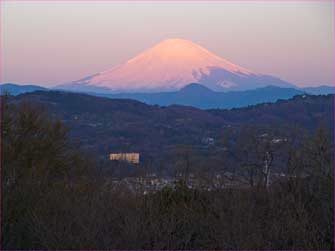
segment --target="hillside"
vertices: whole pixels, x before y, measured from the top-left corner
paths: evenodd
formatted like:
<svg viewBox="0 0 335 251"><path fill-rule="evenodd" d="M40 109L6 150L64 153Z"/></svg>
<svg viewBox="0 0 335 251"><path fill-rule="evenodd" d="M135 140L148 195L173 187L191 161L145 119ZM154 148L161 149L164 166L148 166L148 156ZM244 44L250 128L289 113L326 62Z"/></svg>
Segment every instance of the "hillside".
<svg viewBox="0 0 335 251"><path fill-rule="evenodd" d="M11 95L17 95L30 92L39 91L45 91L48 89L46 88L41 86L33 85L21 85L9 83L5 83L0 85L0 93L3 94L8 93Z"/></svg>
<svg viewBox="0 0 335 251"><path fill-rule="evenodd" d="M209 133L218 132L225 124L224 119L202 110L191 107L177 106L164 107L152 106L133 100L114 99L95 97L90 95L50 91L52 92L36 92L17 96L14 100L19 102L23 100L28 100L43 105L52 115L57 117L64 121L71 130L71 136L75 138L79 138L84 146L92 152L104 154L104 155L110 151L133 151L150 152L162 150L178 143L189 144L196 144L205 136Z"/></svg>
<svg viewBox="0 0 335 251"><path fill-rule="evenodd" d="M313 95L300 95L288 100L279 100L275 103L268 103L256 105L238 109L224 110L217 109L207 110L212 114L223 118L231 123L244 124L252 124L276 126L279 125L289 125L287 124L296 125L308 129L314 129L321 123L323 123L330 128L333 128L334 114L334 95L328 94L330 95L321 95L317 96Z"/></svg>
<svg viewBox="0 0 335 251"><path fill-rule="evenodd" d="M102 98L83 94L49 91L49 92L40 91L12 97L12 102L21 102L25 100L41 104L52 116L62 119L70 129L70 135L76 139L80 139L82 146L91 153L104 157L111 151L132 151L139 152L149 156L156 156L168 151L177 145L192 145L196 147L207 147L203 140L209 137L217 142L228 127L237 131L245 125L257 125L261 128L265 127L276 128L284 128L296 125L310 130L315 129L322 121L327 125L333 128L333 95L321 96L299 96L285 101L281 100L273 104L264 104L237 109L227 110L201 110L196 108L176 105L165 107L160 107L156 105L148 105L134 100Z"/></svg>
<svg viewBox="0 0 335 251"><path fill-rule="evenodd" d="M274 86L268 86L251 90L240 91L217 92L197 83L191 83L179 90L174 92L142 93L125 93L111 94L104 88L94 90L100 92L94 92L89 88L85 90L81 89L82 93L86 93L90 95L101 97L106 97L114 99L132 99L152 105L166 106L175 104L180 105L191 106L203 109L223 109L238 108L268 102L275 102L280 99L289 99L297 95L307 94L320 95L334 94L334 88L325 86L299 89L291 88L285 88ZM48 89L44 87L35 85L1 84L0 85L0 93L8 93L15 96L20 94L32 92L39 90L47 91L48 90L59 90L57 89ZM80 93L79 89L72 92Z"/></svg>
<svg viewBox="0 0 335 251"><path fill-rule="evenodd" d="M202 109L221 108L221 109L245 107L249 105L253 105L266 102L274 102L280 99L289 99L296 95L304 94L306 92L292 88L284 88L273 86L268 86L266 87L243 91L216 92L211 90L200 84L193 83L193 84L188 85L176 92L145 93L131 93L109 94L94 94L98 96L103 96L111 98L125 98L138 100L142 102L164 106L175 104L198 107Z"/></svg>

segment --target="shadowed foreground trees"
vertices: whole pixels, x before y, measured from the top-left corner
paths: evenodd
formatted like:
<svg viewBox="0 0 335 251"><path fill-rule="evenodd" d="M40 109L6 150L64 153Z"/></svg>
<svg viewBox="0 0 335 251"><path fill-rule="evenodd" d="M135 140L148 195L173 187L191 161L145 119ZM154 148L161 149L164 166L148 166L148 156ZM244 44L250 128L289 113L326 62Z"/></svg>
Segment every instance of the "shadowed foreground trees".
<svg viewBox="0 0 335 251"><path fill-rule="evenodd" d="M4 103L2 152L2 197L3 201L2 216L2 249L333 249L333 168L332 143L325 130L320 129L300 147L290 149L287 165L292 175L269 186L251 186L247 188L235 188L212 191L189 189L184 185L184 181L177 183L175 188L166 188L156 193L145 195L133 194L122 188L111 190L106 186L103 177L99 177L94 171L99 169L75 149L67 137L66 130L60 122L49 118L45 113L30 104L10 105ZM187 154L186 167L191 169L192 162ZM256 148L249 151L262 152Z"/></svg>
<svg viewBox="0 0 335 251"><path fill-rule="evenodd" d="M44 199L53 190L65 189L66 186L71 184L74 180L78 181L88 169L88 164L80 155L78 151L74 151L67 138L67 131L60 121L50 119L44 111L30 103L23 103L18 106L6 103L6 97L4 97L2 111L2 201L3 205L2 216L3 243L5 247L19 247L31 242L37 242L39 241L31 236L31 225L34 225L31 217L35 209L40 206Z"/></svg>

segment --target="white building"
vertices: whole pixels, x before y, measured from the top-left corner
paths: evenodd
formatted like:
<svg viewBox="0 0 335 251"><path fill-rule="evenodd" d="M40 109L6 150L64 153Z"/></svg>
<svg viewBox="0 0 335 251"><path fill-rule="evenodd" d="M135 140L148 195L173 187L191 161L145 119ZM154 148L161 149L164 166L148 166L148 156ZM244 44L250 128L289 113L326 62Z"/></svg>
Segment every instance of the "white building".
<svg viewBox="0 0 335 251"><path fill-rule="evenodd" d="M123 161L125 161L134 164L139 164L140 153L111 153L109 156L110 160Z"/></svg>

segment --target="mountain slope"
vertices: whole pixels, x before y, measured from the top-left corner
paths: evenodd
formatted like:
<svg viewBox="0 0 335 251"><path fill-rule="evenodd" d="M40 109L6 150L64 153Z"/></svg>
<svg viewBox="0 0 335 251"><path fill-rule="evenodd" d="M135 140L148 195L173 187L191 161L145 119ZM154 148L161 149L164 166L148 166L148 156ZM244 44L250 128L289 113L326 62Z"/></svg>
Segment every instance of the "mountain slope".
<svg viewBox="0 0 335 251"><path fill-rule="evenodd" d="M94 88L105 88L112 92L151 92L174 91L178 90L193 82L200 83L209 88L216 91L231 90L241 90L252 89L269 85L274 85L284 87L293 87L292 84L271 76L255 73L250 70L243 68L215 55L206 49L190 41L181 39L167 39L126 62L111 69L59 86L59 88L66 89L89 90L94 91Z"/></svg>
<svg viewBox="0 0 335 251"><path fill-rule="evenodd" d="M269 86L252 90L223 92L215 92L199 84L190 84L183 88L179 91L175 92L145 93L132 93L110 94L96 94L94 95L112 98L121 98L132 99L147 103L148 104L155 104L163 106L166 106L174 104L192 106L203 109L218 108L235 108L267 102L274 102L280 99L289 99L296 95L304 94L304 92L293 88L282 88L274 86Z"/></svg>
<svg viewBox="0 0 335 251"><path fill-rule="evenodd" d="M288 88L283 88L272 86L243 91L215 92L200 84L192 83L175 92L143 93L131 93L109 94L104 94L104 89L100 90L101 93L90 92L90 89L85 92L93 96L106 97L116 99L131 99L140 101L147 104L164 106L173 105L173 104L191 106L203 109L210 109L219 108L223 109L230 108L236 108L268 102L275 102L280 99L288 99L293 97L296 95L301 95L305 93L321 95L329 94L334 92L334 88L327 86L300 89ZM32 85L2 84L1 83L0 88L1 93L8 92L12 95L18 95L24 93L32 92L38 90L48 90L48 89L40 86Z"/></svg>
<svg viewBox="0 0 335 251"><path fill-rule="evenodd" d="M243 108L228 110L202 110L191 107L173 105L168 107L163 107L148 105L132 100L111 99L81 94L50 91L40 91L24 94L11 98L16 102L27 100L45 106L50 115L60 118L70 129L71 137L80 139L82 145L90 153L106 157L109 152L118 151L131 151L140 152L148 156L159 155L170 150L175 146L182 144L197 147L203 147L203 139L209 137L219 140L227 128L235 130L245 125L251 125L268 126L273 129L280 127L284 128L288 126L297 125L309 129L315 129L321 121L333 128L333 103L334 95L322 96L311 96L307 95L299 96L289 100L282 100L272 104L265 104Z"/></svg>
<svg viewBox="0 0 335 251"><path fill-rule="evenodd" d="M83 146L93 153L106 155L109 151L139 151L151 154L170 147L178 143L189 144L195 144L210 131L217 131L223 126L224 120L211 114L206 111L197 109L192 107L172 106L164 108L156 106L147 105L138 101L121 99L112 99L92 96L84 94L50 91L48 92L41 91L19 95L12 98L17 102L25 100L44 106L48 113L55 117L60 118L71 130L71 137L80 139Z"/></svg>
<svg viewBox="0 0 335 251"><path fill-rule="evenodd" d="M300 95L288 100L280 100L272 104L263 104L242 108L228 110L216 109L208 110L211 114L223 118L233 124L258 125L267 125L274 128L285 125L297 126L313 130L317 128L321 123L333 131L334 127L334 94L330 94L328 95Z"/></svg>
<svg viewBox="0 0 335 251"><path fill-rule="evenodd" d="M20 85L9 83L5 83L0 85L0 93L2 94L7 93L11 95L18 95L24 93L47 90L47 88L35 85Z"/></svg>
<svg viewBox="0 0 335 251"><path fill-rule="evenodd" d="M303 88L303 90L310 94L316 95L320 95L335 94L335 87L333 86L329 86L324 85L320 86L314 87L309 87Z"/></svg>

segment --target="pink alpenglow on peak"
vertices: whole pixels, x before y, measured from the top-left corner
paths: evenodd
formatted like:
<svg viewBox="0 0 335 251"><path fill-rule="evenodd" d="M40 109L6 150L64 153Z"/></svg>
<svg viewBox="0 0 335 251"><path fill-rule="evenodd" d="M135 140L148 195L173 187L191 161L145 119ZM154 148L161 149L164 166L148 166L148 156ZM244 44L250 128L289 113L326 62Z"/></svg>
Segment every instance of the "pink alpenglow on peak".
<svg viewBox="0 0 335 251"><path fill-rule="evenodd" d="M95 88L106 91L117 92L149 92L172 91L179 90L190 83L199 83L213 90L217 91L250 89L272 85L291 87L293 85L277 78L266 75L259 74L232 63L216 55L192 41L175 38L165 40L124 63L112 68L74 82L60 86L65 89L89 89L93 90Z"/></svg>

